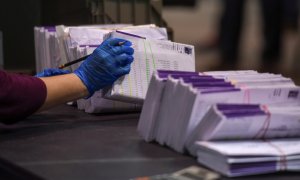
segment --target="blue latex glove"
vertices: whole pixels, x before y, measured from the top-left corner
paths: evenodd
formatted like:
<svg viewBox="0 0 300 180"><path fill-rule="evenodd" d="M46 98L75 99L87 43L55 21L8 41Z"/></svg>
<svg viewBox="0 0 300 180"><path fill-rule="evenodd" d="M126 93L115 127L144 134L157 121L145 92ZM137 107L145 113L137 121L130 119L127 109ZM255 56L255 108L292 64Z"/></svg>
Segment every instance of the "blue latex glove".
<svg viewBox="0 0 300 180"><path fill-rule="evenodd" d="M71 73L69 70L65 70L53 68L49 68L45 69L41 72L35 75L35 77L48 77L53 76L66 74Z"/></svg>
<svg viewBox="0 0 300 180"><path fill-rule="evenodd" d="M133 44L131 42L123 39L111 38L104 41L101 45L97 47L91 55L81 64L79 68L73 72L80 78L87 88L91 97L94 93L94 92L105 87L105 86L112 85L117 79L126 74L130 73L130 66L133 61L133 56L134 51L132 47L129 47Z"/></svg>

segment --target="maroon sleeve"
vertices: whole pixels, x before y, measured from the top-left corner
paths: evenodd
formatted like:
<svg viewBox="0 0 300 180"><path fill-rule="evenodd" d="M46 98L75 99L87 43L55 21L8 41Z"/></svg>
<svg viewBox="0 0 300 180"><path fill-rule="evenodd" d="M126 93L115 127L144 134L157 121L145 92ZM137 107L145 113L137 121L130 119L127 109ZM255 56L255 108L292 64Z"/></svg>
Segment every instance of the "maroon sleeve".
<svg viewBox="0 0 300 180"><path fill-rule="evenodd" d="M47 90L45 85L43 81L38 78L30 76L8 73L0 70L0 121L7 124L13 123L23 119L37 111L43 104L46 98L47 94Z"/></svg>

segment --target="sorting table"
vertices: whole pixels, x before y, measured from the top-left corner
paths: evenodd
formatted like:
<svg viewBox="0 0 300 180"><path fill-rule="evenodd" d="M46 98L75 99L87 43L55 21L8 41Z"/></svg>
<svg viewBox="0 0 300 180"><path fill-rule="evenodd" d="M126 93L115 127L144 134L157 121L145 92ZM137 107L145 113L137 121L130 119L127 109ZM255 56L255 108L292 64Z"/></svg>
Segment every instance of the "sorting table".
<svg viewBox="0 0 300 180"><path fill-rule="evenodd" d="M85 180L100 179L109 180L128 179L143 176L148 176L169 173L185 168L192 165L198 165L196 159L190 156L180 154L166 147L161 146L155 143L145 143L136 131L139 117L139 113L111 113L95 115L88 114L78 110L74 107L62 105L50 110L31 116L25 121L9 126L0 126L0 157L46 180ZM289 173L285 172L276 174L253 176L234 179L296 179L300 179L300 173Z"/></svg>

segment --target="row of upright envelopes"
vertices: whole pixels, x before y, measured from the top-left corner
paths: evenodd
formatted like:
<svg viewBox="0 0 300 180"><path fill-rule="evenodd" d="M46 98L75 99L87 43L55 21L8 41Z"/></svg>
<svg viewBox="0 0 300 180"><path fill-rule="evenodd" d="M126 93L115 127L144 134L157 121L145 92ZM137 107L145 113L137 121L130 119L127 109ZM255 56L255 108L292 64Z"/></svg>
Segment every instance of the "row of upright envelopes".
<svg viewBox="0 0 300 180"><path fill-rule="evenodd" d="M135 52L130 74L124 76L114 83L112 87L108 87L95 93L91 98L78 100L77 103L79 109L84 110L89 113L129 111L135 111L140 110L148 88L149 81L154 70L158 69L195 71L195 55L193 46L175 43L168 40L167 32L165 28L156 27L155 25L147 25L135 26L123 24L117 25L104 25L82 26L75 26L35 27L35 39L37 72L47 68L55 68L63 64L90 54L107 38L113 37L126 39L132 41ZM69 67L72 71L79 67L80 62Z"/></svg>
<svg viewBox="0 0 300 180"><path fill-rule="evenodd" d="M195 71L195 55L193 46L179 43L175 43L170 41L164 41L152 38L148 39L145 35L139 36L121 31L116 31L109 34L108 33L108 37L128 39L133 43L134 53L134 60L132 64L130 73L123 78L114 83L113 87L108 90L105 94L105 97L112 99L121 100L129 102L137 102L142 104L145 98L151 78L153 72L158 69L172 70L191 71Z"/></svg>
<svg viewBox="0 0 300 180"><path fill-rule="evenodd" d="M35 53L36 71L39 72L43 70L45 68L50 68L57 67L59 66L61 62L61 58L59 48L59 43L55 27L35 27L34 30L35 49Z"/></svg>
<svg viewBox="0 0 300 180"><path fill-rule="evenodd" d="M55 68L64 63L74 60L75 56L79 56L82 54L89 54L98 46L103 42L105 35L116 30L119 30L123 32L133 33L135 34L144 36L151 39L168 40L166 29L157 27L154 25L150 25L134 26L127 24L114 24L110 25L103 25L81 26L62 26L64 25L55 26L35 27L34 30L35 41L36 63L37 65L35 70L40 71L46 68Z"/></svg>
<svg viewBox="0 0 300 180"><path fill-rule="evenodd" d="M300 117L299 109L300 101L300 88L290 79L278 74L263 73L259 73L255 71L221 71L200 73L194 72L164 71L158 71L152 76L138 125L138 131L146 141L156 141L162 145L166 145L181 153L187 151L196 157L199 147L195 142L221 140L231 140L273 138L299 137L300 133L300 124L298 121ZM248 172L237 174L225 173L216 167L208 166L230 176L250 174ZM201 158L209 158L209 156L202 156L199 160L202 164ZM204 159L208 161L212 161L215 159Z"/></svg>

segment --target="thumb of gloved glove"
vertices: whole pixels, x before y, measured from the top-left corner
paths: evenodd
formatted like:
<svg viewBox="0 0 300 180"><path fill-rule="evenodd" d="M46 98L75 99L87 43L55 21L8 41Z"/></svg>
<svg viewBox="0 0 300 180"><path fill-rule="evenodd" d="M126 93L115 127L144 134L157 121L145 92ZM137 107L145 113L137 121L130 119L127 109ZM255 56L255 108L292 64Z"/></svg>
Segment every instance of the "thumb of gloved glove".
<svg viewBox="0 0 300 180"><path fill-rule="evenodd" d="M81 64L79 68L74 71L74 72L81 80L85 85L89 91L89 95L92 96L94 92L105 87L106 86L111 85L119 78L124 75L129 73L130 69L130 65L133 60L133 56L134 51L132 47L129 47L133 44L131 42L123 39L115 38L110 38L105 40L101 45L97 47L91 55Z"/></svg>
<svg viewBox="0 0 300 180"><path fill-rule="evenodd" d="M53 76L66 74L71 73L69 70L65 70L54 68L49 68L45 69L41 72L35 75L35 77L48 77Z"/></svg>

